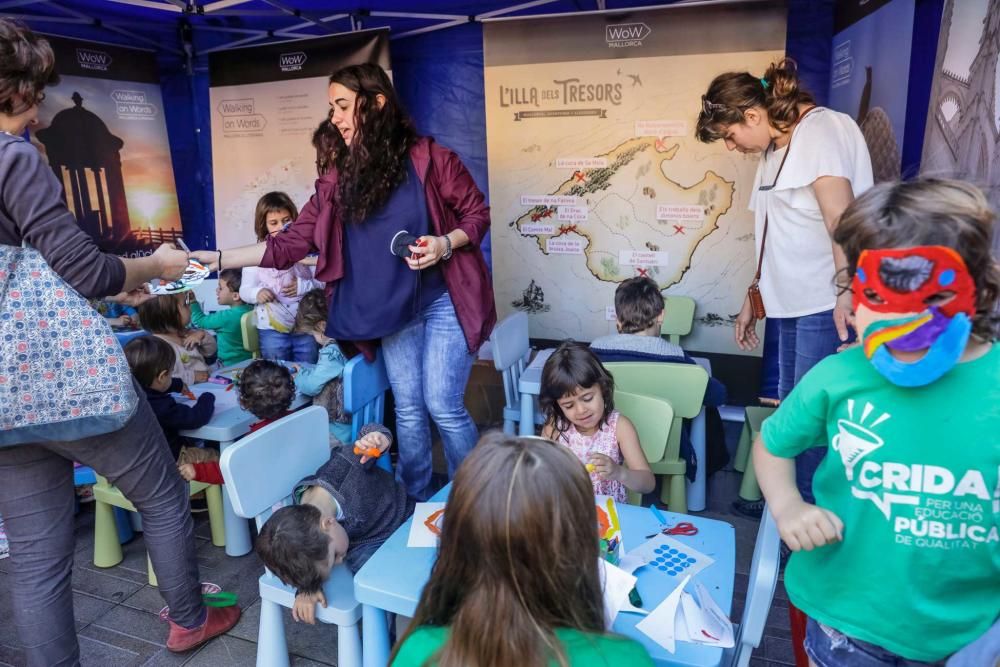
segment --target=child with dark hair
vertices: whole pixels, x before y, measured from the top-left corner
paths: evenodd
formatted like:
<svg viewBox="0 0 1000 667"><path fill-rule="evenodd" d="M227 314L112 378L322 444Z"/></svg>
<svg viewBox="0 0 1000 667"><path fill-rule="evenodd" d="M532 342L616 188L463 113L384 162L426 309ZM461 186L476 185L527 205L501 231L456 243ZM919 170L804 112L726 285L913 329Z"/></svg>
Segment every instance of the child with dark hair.
<svg viewBox="0 0 1000 667"><path fill-rule="evenodd" d="M374 465L375 459L365 455L359 456L347 445L339 443L331 449L330 459L312 475L300 481L293 490L294 505L277 510L263 525L256 543L257 553L266 566L286 584L297 589L292 614L294 619L312 624L315 620L315 604L327 604L321 588L335 564L343 562L355 573L381 545L412 513L414 504L392 474ZM388 450L392 441L390 432L379 424L370 424L362 428L356 445L364 449L376 448L381 452Z"/></svg>
<svg viewBox="0 0 1000 667"><path fill-rule="evenodd" d="M263 358L316 363L317 347L311 336L294 332L296 310L304 294L323 285L315 279L311 269L300 262L287 269L248 267L243 269L240 296L245 303L255 304L256 324L260 341L261 354ZM269 192L262 196L257 203L254 216L254 227L258 243L275 236L293 224L298 215L298 208L285 192Z"/></svg>
<svg viewBox="0 0 1000 667"><path fill-rule="evenodd" d="M208 314L204 313L199 303L195 300L191 305L191 323L196 327L214 331L216 335L219 362L224 366L231 366L251 358L251 353L243 347L241 321L244 314L251 311L253 307L243 302L240 293L242 271L236 269L224 269L219 274L216 296L219 304L229 308Z"/></svg>
<svg viewBox="0 0 1000 667"><path fill-rule="evenodd" d="M165 341L155 336L142 336L131 340L123 348L132 374L145 391L147 399L163 431L175 459L182 460L183 456L192 447L185 447L186 440L179 435L178 431L199 428L211 421L214 410L215 396L209 392L203 393L192 406L177 402L172 395L184 391L186 387L180 378L172 377L175 361L175 353L173 347Z"/></svg>
<svg viewBox="0 0 1000 667"><path fill-rule="evenodd" d="M331 437L341 442L349 441L351 434L351 424L349 416L344 412L344 401L342 376L347 360L336 341L325 334L328 314L328 305L324 290L316 289L307 293L300 302L296 320L296 331L311 334L320 347L317 363L313 368L302 368L295 378L295 383L299 391L308 396L313 396L313 405L320 405L328 411Z"/></svg>
<svg viewBox="0 0 1000 667"><path fill-rule="evenodd" d="M191 306L194 300L194 293L190 291L161 296L143 302L138 308L139 317L143 328L170 345L175 352L175 363L171 375L179 378L187 385L207 381L210 374L211 365L216 360L217 348L216 338L203 329L190 329L192 311Z"/></svg>
<svg viewBox="0 0 1000 667"><path fill-rule="evenodd" d="M587 467L596 494L607 495L621 502L627 502L627 490L639 493L650 493L655 486L655 480L641 447L637 432L629 419L614 409L614 379L585 344L568 341L562 343L545 363L542 371L540 401L547 418L541 436L569 447Z"/></svg>
<svg viewBox="0 0 1000 667"><path fill-rule="evenodd" d="M337 153L347 149L341 134L328 117L322 121L314 132L311 141L316 151L316 166L318 175L322 176L332 169Z"/></svg>
<svg viewBox="0 0 1000 667"><path fill-rule="evenodd" d="M998 530L1000 479L1000 346L996 345L1000 266L990 252L996 216L984 194L970 184L931 178L875 185L844 211L833 237L845 252L859 345L822 360L806 374L763 426L753 450L754 469L782 539L793 552L784 574L789 600L809 617L804 646L813 664L823 667L864 664L872 667L936 665L985 634L1000 616L1000 536ZM815 503L804 499L797 485L793 457L820 442L826 443L814 480ZM988 633L975 648L989 648Z"/></svg>
<svg viewBox="0 0 1000 667"><path fill-rule="evenodd" d="M620 283L615 293L616 322L619 333L595 338L589 346L602 362L657 362L695 364L694 360L680 347L661 337L661 329L665 315L664 298L657 284L650 277L641 276L628 279ZM711 474L725 465L728 457L725 447L725 435L717 407L723 405L727 399L727 388L717 379L710 377L702 402L706 407L706 447L709 461L698 461L691 443L689 420L683 420L680 445L680 455L686 462L686 476L693 481L696 475L698 465L705 465L707 474ZM763 505L762 501L755 510L758 518Z"/></svg>
<svg viewBox="0 0 1000 667"><path fill-rule="evenodd" d="M256 431L288 414L295 395L295 387L290 371L280 364L267 360L256 360L247 366L240 375L238 384L239 400L240 406L261 420L251 425L250 432ZM224 484L218 461L205 461L179 464L178 468L182 477L188 481L197 481L212 484Z"/></svg>
<svg viewBox="0 0 1000 667"><path fill-rule="evenodd" d="M599 337L592 341L590 347L602 362L635 361L655 361L692 364L696 363L681 347L661 338L661 329L665 315L664 298L657 284L650 277L640 276L621 282L615 292L615 302L617 334ZM727 396L726 387L718 380L710 378L704 399L705 406L719 406L725 403Z"/></svg>

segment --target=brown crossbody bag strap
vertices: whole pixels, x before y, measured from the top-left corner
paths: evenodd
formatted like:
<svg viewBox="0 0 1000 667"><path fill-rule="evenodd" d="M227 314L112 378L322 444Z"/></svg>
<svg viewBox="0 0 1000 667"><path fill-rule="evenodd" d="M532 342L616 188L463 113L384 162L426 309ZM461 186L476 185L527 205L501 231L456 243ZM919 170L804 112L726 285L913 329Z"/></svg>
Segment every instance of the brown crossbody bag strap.
<svg viewBox="0 0 1000 667"><path fill-rule="evenodd" d="M766 310L759 289L759 282L761 275L768 225L768 218L765 205L765 218L757 268L752 282L747 291L753 313L756 319L763 319L766 315ZM760 187L761 191L772 190L776 185L786 160L791 151L791 147L793 134L790 134L785 153L779 165L777 172L771 185ZM809 113L818 107L814 106L804 112L796 122L796 125Z"/></svg>

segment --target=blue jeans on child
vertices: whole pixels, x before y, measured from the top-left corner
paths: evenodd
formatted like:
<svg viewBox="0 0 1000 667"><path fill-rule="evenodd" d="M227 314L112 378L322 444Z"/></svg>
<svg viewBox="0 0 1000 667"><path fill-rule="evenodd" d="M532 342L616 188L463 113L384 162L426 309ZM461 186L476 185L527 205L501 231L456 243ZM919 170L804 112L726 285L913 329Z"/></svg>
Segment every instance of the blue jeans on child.
<svg viewBox="0 0 1000 667"><path fill-rule="evenodd" d="M834 629L821 624L811 618L808 621L804 646L811 660L819 667L937 667L945 665L944 660L932 663L909 660L876 645L849 637Z"/></svg>
<svg viewBox="0 0 1000 667"><path fill-rule="evenodd" d="M842 343L835 328L832 309L818 313L794 318L776 318L779 334L778 356L779 362L779 399L784 400L805 374L822 359L834 353ZM796 457L796 482L803 499L810 503L816 502L812 493L812 479L816 469L826 453L826 443L817 443L816 447L808 450Z"/></svg>
<svg viewBox="0 0 1000 667"><path fill-rule="evenodd" d="M382 339L384 358L395 402L397 441L400 445L396 475L412 498L423 501L429 496L429 486L432 472L431 441L428 413L435 423L442 438L450 478L478 440L478 431L464 404L464 395L473 361L449 294L445 292L442 296L424 308L420 314L400 331Z"/></svg>
<svg viewBox="0 0 1000 667"><path fill-rule="evenodd" d="M308 334L300 334L282 333L274 330L260 329L258 333L261 357L265 359L290 361L310 363L316 363L318 356L318 347L314 338Z"/></svg>

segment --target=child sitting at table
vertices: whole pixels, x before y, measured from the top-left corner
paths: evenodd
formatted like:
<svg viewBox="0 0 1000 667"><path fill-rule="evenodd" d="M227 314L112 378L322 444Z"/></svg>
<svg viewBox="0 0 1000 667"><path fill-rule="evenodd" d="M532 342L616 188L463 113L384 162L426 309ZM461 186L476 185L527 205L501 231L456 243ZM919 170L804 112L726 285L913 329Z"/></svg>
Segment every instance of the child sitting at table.
<svg viewBox="0 0 1000 667"><path fill-rule="evenodd" d="M696 363L681 347L661 337L661 329L665 314L665 300L656 282L644 275L622 281L615 291L615 304L617 333L596 338L591 343L590 348L602 362L659 362L692 364ZM695 478L698 465L705 465L707 474L711 474L724 466L728 460L722 421L717 408L727 401L727 388L717 379L709 377L703 400L706 411L706 448L709 461L697 461L690 439L690 422L686 419L682 422L680 456L687 462L686 475L692 482ZM761 502L758 507L748 506L746 511L760 516Z"/></svg>
<svg viewBox="0 0 1000 667"><path fill-rule="evenodd" d="M172 375L181 379L187 385L208 381L211 365L215 361L217 353L217 344L214 336L202 329L190 329L191 317L191 304L194 300L193 292L188 291L174 294L159 296L144 302L138 308L139 317L143 328L170 345L174 350L176 359Z"/></svg>
<svg viewBox="0 0 1000 667"><path fill-rule="evenodd" d="M241 320L244 314L251 311L253 307L243 302L239 294L242 272L237 269L224 269L219 275L216 293L218 303L229 308L208 314L204 313L199 303L195 300L191 305L191 323L196 327L214 331L216 335L219 362L224 366L231 366L251 358L251 353L243 347Z"/></svg>
<svg viewBox="0 0 1000 667"><path fill-rule="evenodd" d="M539 400L547 418L541 436L569 447L590 472L594 493L613 497L616 501L627 502L627 490L639 493L649 493L655 488L655 480L641 447L636 430L629 419L613 409L614 380L587 345L569 341L561 344L543 366Z"/></svg>
<svg viewBox="0 0 1000 667"><path fill-rule="evenodd" d="M178 432L182 430L201 428L210 421L214 413L215 397L211 392L204 392L192 406L176 402L172 394L186 392L187 388L181 380L171 375L175 365L175 352L171 345L156 336L143 336L129 341L124 347L124 353L132 374L145 392L148 401L163 431L175 461L186 462L218 459L218 452L212 449L192 447Z"/></svg>
<svg viewBox="0 0 1000 667"><path fill-rule="evenodd" d="M811 369L765 422L753 450L753 467L782 539L793 552L784 573L789 600L809 617L804 646L812 662L822 667L842 665L936 665L986 633L1000 615L1000 538L997 519L1000 488L1000 346L996 342L1000 267L991 254L996 216L987 198L974 186L956 181L925 179L880 184L862 194L842 213L831 240L845 252L859 345L824 359ZM830 443L813 479L814 504L805 501L796 485L795 456L819 442Z"/></svg>
<svg viewBox="0 0 1000 667"><path fill-rule="evenodd" d="M263 525L256 543L257 553L266 566L287 585L297 589L292 614L294 620L314 624L316 604L327 605L321 588L335 565L344 561L354 574L382 544L413 512L414 502L408 498L404 487L392 474L374 465L376 457L354 454L355 447L366 451L377 449L380 455L387 451L392 441L390 432L380 424L369 424L361 429L358 440L353 447L339 443L331 449L330 458L314 474L300 481L293 490L294 505L278 509Z"/></svg>
<svg viewBox="0 0 1000 667"><path fill-rule="evenodd" d="M331 437L340 442L349 441L351 434L351 419L344 411L344 403L342 375L347 362L346 358L335 340L325 335L328 312L328 304L323 289L315 289L304 295L299 305L296 317L296 331L311 334L320 347L317 363L313 368L304 367L300 369L295 378L296 388L305 395L313 397L313 405L320 405L328 411Z"/></svg>
<svg viewBox="0 0 1000 667"><path fill-rule="evenodd" d="M261 420L251 425L249 431L251 433L287 415L295 396L295 388L290 371L282 365L269 360L256 360L243 369L237 384L239 404L242 408ZM178 469L184 480L202 482L212 484L224 484L218 459L200 462L190 462L179 463Z"/></svg>
<svg viewBox="0 0 1000 667"><path fill-rule="evenodd" d="M457 471L445 511L437 559L422 592L413 619L389 661L395 667L440 666L483 667L498 665L541 667L548 665L627 665L631 667L652 667L649 655L638 642L606 632L603 588L599 571L599 551L593 493L585 471L569 450L537 438L520 438L492 432L482 438Z"/></svg>
<svg viewBox="0 0 1000 667"><path fill-rule="evenodd" d="M136 329L139 320L137 311L134 307L108 300L91 300L91 304L107 321L110 326L121 329Z"/></svg>

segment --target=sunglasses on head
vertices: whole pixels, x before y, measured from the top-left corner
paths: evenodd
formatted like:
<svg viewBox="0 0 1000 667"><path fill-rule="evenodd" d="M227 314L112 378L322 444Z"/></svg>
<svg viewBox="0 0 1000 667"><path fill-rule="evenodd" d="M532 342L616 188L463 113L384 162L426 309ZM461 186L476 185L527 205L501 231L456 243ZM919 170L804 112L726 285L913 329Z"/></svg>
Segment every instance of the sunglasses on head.
<svg viewBox="0 0 1000 667"><path fill-rule="evenodd" d="M702 97L703 113L706 115L711 115L718 111L723 111L727 109L727 105L711 102L704 94Z"/></svg>

